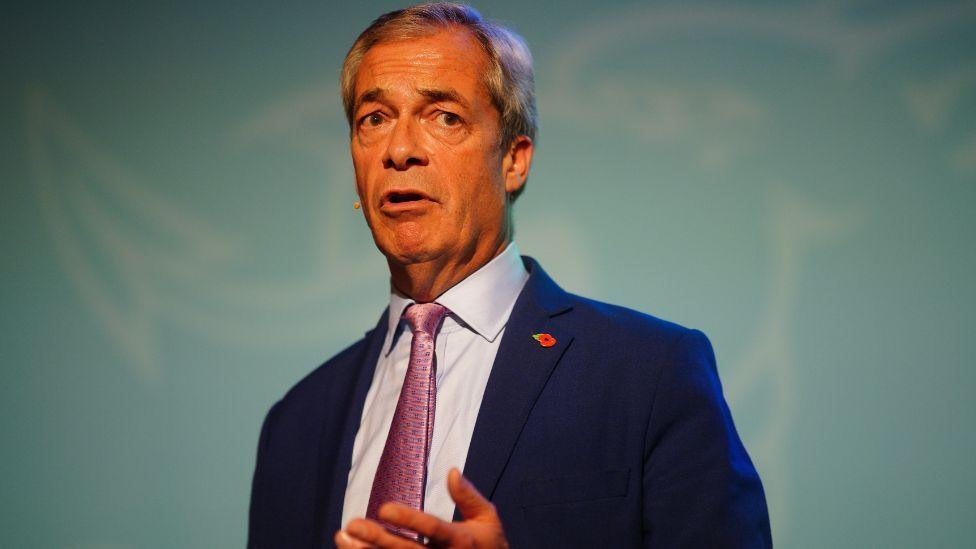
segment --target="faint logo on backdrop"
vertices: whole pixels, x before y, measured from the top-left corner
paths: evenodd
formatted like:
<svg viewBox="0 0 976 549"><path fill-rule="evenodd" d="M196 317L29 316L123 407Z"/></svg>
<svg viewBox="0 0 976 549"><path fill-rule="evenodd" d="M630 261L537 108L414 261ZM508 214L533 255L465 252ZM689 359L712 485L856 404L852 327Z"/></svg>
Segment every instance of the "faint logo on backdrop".
<svg viewBox="0 0 976 549"><path fill-rule="evenodd" d="M560 34L568 39L549 48L556 59L540 89L554 90L541 106L545 115L581 129L605 128L663 150L679 152L707 172L733 170L753 161L774 136L777 113L749 85L756 74L703 80L682 77L681 66L655 71L628 59L661 60L677 45L704 42L715 38L734 44L736 38L792 52L812 52L832 62L837 81L854 82L866 70L899 48L946 28L962 28L976 18L976 5L969 2L904 10L893 16L865 18L854 13L859 3L825 2L804 5L678 6L635 7L588 20L584 26ZM825 204L807 197L785 182L792 178L784 173L764 191L767 220L764 226L769 244L769 278L758 322L742 356L729 369L725 384L732 404L759 400L766 405L759 431L750 437L750 447L767 480L767 497L778 528L787 529L790 473L786 454L797 403L795 330L798 296L805 258L814 247L848 237L871 213L862 208ZM953 114L961 109L961 99L976 90L976 65L953 69L935 79L906 86L904 102L920 126L933 134L945 134L954 124ZM976 174L976 127L953 128L963 136L943 161L959 172Z"/></svg>
<svg viewBox="0 0 976 549"><path fill-rule="evenodd" d="M867 2L829 1L797 5L743 6L703 5L638 7L609 13L605 18L589 20L585 26L561 34L569 39L549 49L557 53L546 86L554 91L541 107L547 116L587 127L613 126L651 144L677 143L704 167L725 168L758 149L769 136L762 132L771 116L764 101L741 84L752 76L701 81L684 80L662 71L620 70L619 59L638 50L653 58L664 58L672 45L744 38L754 43L766 44L766 51L780 47L785 53L814 52L831 61L840 80L852 81L884 56L944 29L963 29L976 18L976 4L965 2L902 10L893 16L856 17L856 9ZM950 113L959 110L962 97L971 97L976 87L976 65L968 64L907 86L903 92L910 109L924 128L935 132L951 125ZM976 127L956 128L964 134L959 145L954 147L947 161L961 170L976 170ZM803 89L803 82L796 82L796 90ZM613 108L593 108L599 104Z"/></svg>
<svg viewBox="0 0 976 549"><path fill-rule="evenodd" d="M903 96L909 110L921 129L929 136L956 138L956 144L950 144L943 160L960 173L966 175L976 175L976 128L971 127L972 113L968 116L958 116L967 104L971 110L976 103L976 62L941 72L933 78L911 83L903 90Z"/></svg>
<svg viewBox="0 0 976 549"><path fill-rule="evenodd" d="M194 214L174 197L159 191L167 186L147 181L96 143L43 91L34 89L28 97L28 142L42 214L68 275L94 317L139 378L150 383L161 375L159 362L161 330L165 323L230 346L271 348L316 342L331 328L320 312L323 304L376 284L378 272L369 264L368 250L352 250L344 234L350 225L336 222L341 204L349 203L331 196L315 206L327 208L323 215L309 215L323 226L310 228L320 239L315 267L288 279L262 284L234 276L234 265L255 258L245 239ZM362 319L364 327L372 324L378 312L374 311ZM326 146L318 151L324 155L335 148Z"/></svg>

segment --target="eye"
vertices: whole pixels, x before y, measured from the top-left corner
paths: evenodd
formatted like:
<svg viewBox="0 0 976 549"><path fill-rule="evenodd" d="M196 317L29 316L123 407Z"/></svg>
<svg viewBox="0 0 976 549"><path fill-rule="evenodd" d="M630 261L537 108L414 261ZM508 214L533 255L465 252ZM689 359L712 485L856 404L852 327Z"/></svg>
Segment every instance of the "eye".
<svg viewBox="0 0 976 549"><path fill-rule="evenodd" d="M452 127L460 125L464 121L457 114L449 112L444 111L439 113L436 118L441 124L445 126Z"/></svg>
<svg viewBox="0 0 976 549"><path fill-rule="evenodd" d="M384 121L383 115L379 112L373 112L366 115L360 119L360 126L371 127L375 127L381 125Z"/></svg>

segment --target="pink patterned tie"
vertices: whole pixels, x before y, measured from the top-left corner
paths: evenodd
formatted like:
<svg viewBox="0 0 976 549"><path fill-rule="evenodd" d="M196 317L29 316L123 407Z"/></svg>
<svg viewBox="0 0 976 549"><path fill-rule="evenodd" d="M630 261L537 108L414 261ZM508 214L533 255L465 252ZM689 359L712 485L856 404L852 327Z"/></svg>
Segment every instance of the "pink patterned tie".
<svg viewBox="0 0 976 549"><path fill-rule="evenodd" d="M392 502L423 510L428 459L433 430L436 393L436 385L434 357L435 337L441 321L448 311L444 306L435 303L413 304L403 314L411 325L413 336L408 367L392 422L375 476L365 517L383 523L393 533L415 540L420 536L414 531L393 526L378 519L378 509L383 503Z"/></svg>

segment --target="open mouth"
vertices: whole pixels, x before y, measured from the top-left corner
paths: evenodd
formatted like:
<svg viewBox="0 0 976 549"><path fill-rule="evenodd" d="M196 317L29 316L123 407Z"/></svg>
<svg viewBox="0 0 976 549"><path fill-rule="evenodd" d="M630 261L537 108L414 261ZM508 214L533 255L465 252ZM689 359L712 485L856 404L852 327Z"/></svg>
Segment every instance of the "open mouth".
<svg viewBox="0 0 976 549"><path fill-rule="evenodd" d="M388 195L387 200L388 202L397 204L427 199L424 195L414 192L393 192Z"/></svg>
<svg viewBox="0 0 976 549"><path fill-rule="evenodd" d="M418 190L412 189L389 190L381 197L381 207L385 210L395 211L412 210L411 205L421 206L427 203L435 201L431 197Z"/></svg>

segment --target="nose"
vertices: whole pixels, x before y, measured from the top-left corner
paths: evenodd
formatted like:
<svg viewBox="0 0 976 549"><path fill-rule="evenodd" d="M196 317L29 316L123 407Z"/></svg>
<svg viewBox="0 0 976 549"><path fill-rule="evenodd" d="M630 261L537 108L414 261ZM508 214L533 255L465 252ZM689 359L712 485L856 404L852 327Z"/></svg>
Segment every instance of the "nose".
<svg viewBox="0 0 976 549"><path fill-rule="evenodd" d="M402 171L406 170L413 166L426 166L428 162L428 156L423 144L420 139L420 129L418 122L408 117L401 117L396 123L390 134L383 160L384 167Z"/></svg>

